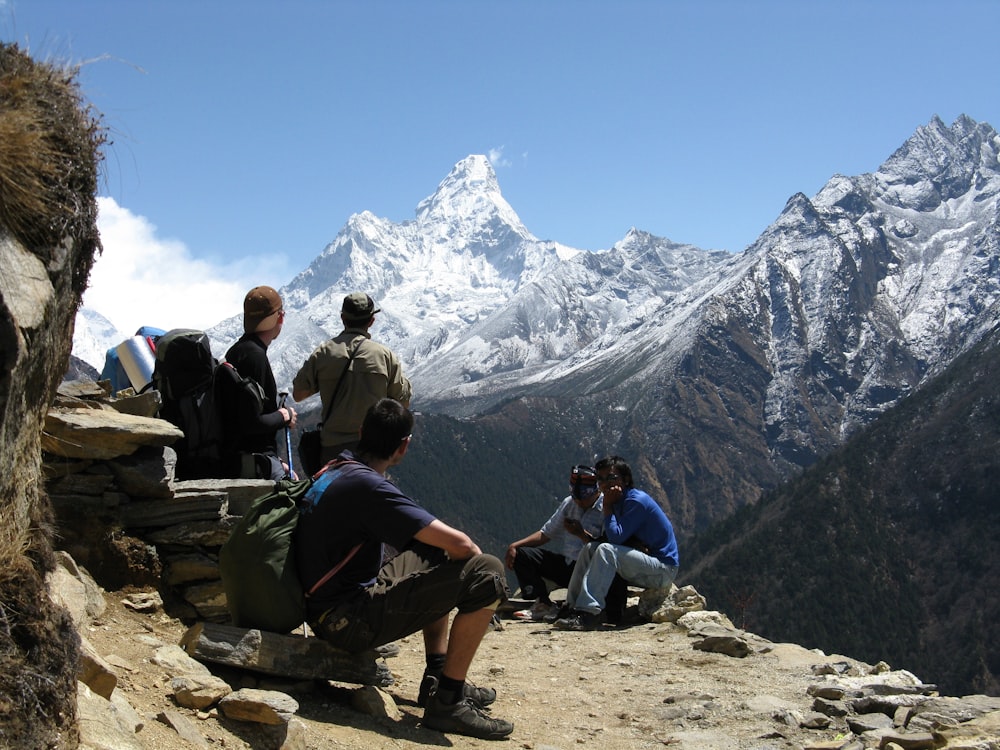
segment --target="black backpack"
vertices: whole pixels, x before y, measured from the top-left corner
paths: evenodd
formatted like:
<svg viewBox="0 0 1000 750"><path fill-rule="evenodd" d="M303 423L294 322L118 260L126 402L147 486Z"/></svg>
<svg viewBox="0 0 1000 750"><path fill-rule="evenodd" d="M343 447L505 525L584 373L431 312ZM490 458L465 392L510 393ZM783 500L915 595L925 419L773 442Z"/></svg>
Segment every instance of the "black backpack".
<svg viewBox="0 0 1000 750"><path fill-rule="evenodd" d="M283 468L276 454L243 452L240 448L243 436L244 424L250 414L258 416L264 411L265 396L263 389L254 379L241 376L232 364L224 361L219 363L215 370L213 386L216 414L221 426L221 447L224 476L248 478L279 478Z"/></svg>
<svg viewBox="0 0 1000 750"><path fill-rule="evenodd" d="M151 384L162 395L159 416L175 425L185 434L173 447L177 453L176 475L179 480L222 476L222 454L223 426L215 395L215 379L219 363L212 354L209 338L203 331L188 329L173 329L162 335L157 343L154 369Z"/></svg>
<svg viewBox="0 0 1000 750"><path fill-rule="evenodd" d="M181 429L185 436L173 446L177 454L176 477L181 480L205 478L244 477L269 477L273 472L272 460L263 454L241 454L235 447L241 413L262 411L264 404L264 394L260 385L251 378L243 377L228 362L219 362L212 354L209 338L203 331L190 329L173 329L162 336L157 343L154 370L150 385L161 393L159 416ZM248 468L242 464L247 457L254 464Z"/></svg>

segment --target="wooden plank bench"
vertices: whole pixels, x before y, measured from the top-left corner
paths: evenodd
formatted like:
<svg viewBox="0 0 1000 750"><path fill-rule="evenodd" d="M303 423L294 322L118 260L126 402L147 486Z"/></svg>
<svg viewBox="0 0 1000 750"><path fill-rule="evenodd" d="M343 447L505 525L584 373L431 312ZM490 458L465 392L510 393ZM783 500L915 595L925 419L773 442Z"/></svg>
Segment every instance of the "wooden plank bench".
<svg viewBox="0 0 1000 750"><path fill-rule="evenodd" d="M199 622L189 628L182 638L180 645L192 657L202 661L259 672L270 675L298 679L319 679L383 687L393 684L391 672L375 650L352 654L333 647L320 638L297 635L284 635L256 629L249 629L209 622Z"/></svg>

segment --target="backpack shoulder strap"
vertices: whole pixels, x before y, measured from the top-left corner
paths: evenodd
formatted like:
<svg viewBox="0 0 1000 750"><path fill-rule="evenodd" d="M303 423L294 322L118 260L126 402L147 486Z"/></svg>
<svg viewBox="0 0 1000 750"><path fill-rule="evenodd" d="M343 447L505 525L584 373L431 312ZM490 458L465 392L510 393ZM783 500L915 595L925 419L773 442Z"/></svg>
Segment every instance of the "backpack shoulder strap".
<svg viewBox="0 0 1000 750"><path fill-rule="evenodd" d="M307 598L311 595L336 575L353 557L359 550L363 546L363 542L359 542L350 550L344 558L314 584L305 594ZM349 459L334 459L326 464L320 473L326 469L335 467L350 463L363 464L361 462Z"/></svg>
<svg viewBox="0 0 1000 750"><path fill-rule="evenodd" d="M348 360L343 370L331 395L330 400L325 409L322 420L320 423L320 429L328 419L340 388L355 357L360 349L366 338L362 336L362 340L349 352Z"/></svg>
<svg viewBox="0 0 1000 750"><path fill-rule="evenodd" d="M358 543L353 547L343 559L312 586L306 593L306 597L310 596L323 585L335 576L353 557L361 547L363 543Z"/></svg>

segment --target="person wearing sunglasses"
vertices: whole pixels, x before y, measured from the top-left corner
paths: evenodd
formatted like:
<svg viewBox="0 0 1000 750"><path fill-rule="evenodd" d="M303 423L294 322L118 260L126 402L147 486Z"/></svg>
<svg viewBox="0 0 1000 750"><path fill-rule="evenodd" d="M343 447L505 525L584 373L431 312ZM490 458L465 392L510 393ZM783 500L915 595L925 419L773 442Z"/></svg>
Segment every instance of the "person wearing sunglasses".
<svg viewBox="0 0 1000 750"><path fill-rule="evenodd" d="M279 479L291 475L291 467L279 458L276 434L281 428L292 429L297 425L297 412L291 407L279 402L276 383L267 354L268 347L281 333L285 317L282 299L276 290L263 284L250 290L244 298L244 335L227 350L224 360L242 377L257 384L258 398L247 398L246 391L225 386L226 380L220 378L215 382L220 383L217 399L224 417L224 434L221 449L225 477Z"/></svg>
<svg viewBox="0 0 1000 750"><path fill-rule="evenodd" d="M514 619L553 622L562 611L550 598L546 580L564 588L569 584L575 563L584 545L601 537L603 530L602 498L593 466L577 465L572 467L569 478L570 494L564 498L556 510L540 529L508 546L505 557L505 566L514 572L523 598L535 600L529 608L514 612ZM609 618L619 619L624 610L627 586L618 578L613 594L609 594ZM544 547L550 542L554 542L552 550Z"/></svg>
<svg viewBox="0 0 1000 750"><path fill-rule="evenodd" d="M619 575L632 585L644 588L662 588L670 585L676 576L679 562L678 546L671 523L658 503L646 493L634 487L631 468L620 456L610 456L597 462L594 468L598 484L603 495L604 537L584 547L574 568L567 592L567 604L573 608L568 615L555 621L555 628L563 630L596 630L605 623L607 595L615 576Z"/></svg>

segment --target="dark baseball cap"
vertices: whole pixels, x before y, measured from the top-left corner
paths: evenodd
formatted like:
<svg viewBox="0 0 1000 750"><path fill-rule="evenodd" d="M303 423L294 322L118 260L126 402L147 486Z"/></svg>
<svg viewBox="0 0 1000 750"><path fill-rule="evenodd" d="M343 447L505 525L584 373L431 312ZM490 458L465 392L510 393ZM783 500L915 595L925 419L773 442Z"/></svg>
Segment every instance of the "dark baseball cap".
<svg viewBox="0 0 1000 750"><path fill-rule="evenodd" d="M592 467L584 465L577 465L572 467L570 479L571 493L574 498L583 500L598 491L596 473Z"/></svg>
<svg viewBox="0 0 1000 750"><path fill-rule="evenodd" d="M344 297L341 313L345 319L356 321L362 321L366 320L376 313L380 312L380 308L376 307L375 303L369 295L360 292L355 292Z"/></svg>

